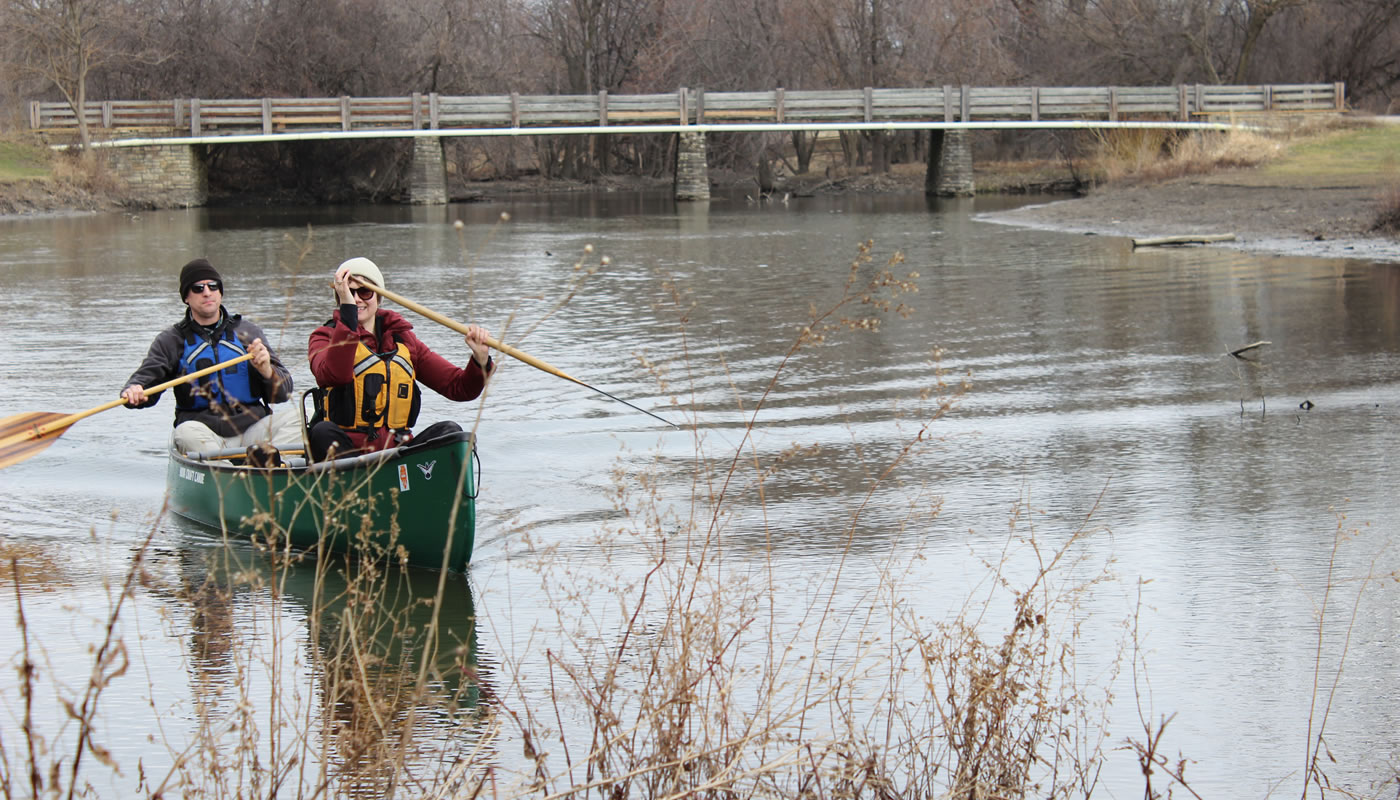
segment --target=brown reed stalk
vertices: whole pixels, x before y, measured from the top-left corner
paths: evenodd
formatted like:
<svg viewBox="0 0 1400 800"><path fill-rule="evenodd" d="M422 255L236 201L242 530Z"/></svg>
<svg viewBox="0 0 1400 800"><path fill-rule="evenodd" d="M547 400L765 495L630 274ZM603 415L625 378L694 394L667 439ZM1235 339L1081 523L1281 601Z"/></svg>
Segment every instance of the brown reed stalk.
<svg viewBox="0 0 1400 800"><path fill-rule="evenodd" d="M1351 647L1352 638L1361 610L1361 602L1368 587L1376 580L1379 551L1372 555L1366 573L1359 579L1344 626L1345 634L1329 684L1323 690L1325 639L1329 623L1328 614L1334 592L1343 580L1339 575L1340 566L1338 561L1342 546L1359 535L1359 530L1346 528L1346 514L1337 510L1337 524L1333 534L1326 573L1326 583L1316 610L1313 680L1307 728L1307 753L1301 797L1306 800L1310 786L1315 785L1322 797L1332 788L1323 768L1323 757L1335 762L1324 737Z"/></svg>
<svg viewBox="0 0 1400 800"><path fill-rule="evenodd" d="M1153 776L1159 771L1168 777L1167 796L1171 797L1171 784L1175 783L1199 800L1204 800L1188 782L1186 776L1187 758L1179 752L1174 765L1161 750L1167 727L1176 717L1176 713L1160 715L1157 722L1153 722L1148 711L1143 705L1145 695L1150 699L1150 683L1147 673L1147 666L1140 650L1141 640L1140 629L1143 581L1139 579L1137 586L1137 599L1132 620L1132 670L1135 706L1144 733L1141 739L1128 738L1126 744L1136 754L1144 782L1144 800L1156 800L1164 795L1153 787Z"/></svg>
<svg viewBox="0 0 1400 800"><path fill-rule="evenodd" d="M29 797L74 797L91 791L81 780L85 757L90 756L116 773L121 771L110 753L96 738L96 722L101 699L106 689L126 672L129 663L124 642L118 635L118 622L128 600L134 596L135 588L146 577L144 562L158 527L159 515L135 550L115 598L109 593L109 606L103 627L103 637L92 649L92 664L80 698L59 697L58 702L67 718L76 722L77 728L71 762L65 766L64 756L54 756L50 744L42 739L35 721L35 688L40 678L31 648L33 641L24 608L23 571L19 559L12 557L9 562L16 605L16 624L21 637L20 694L23 705L21 731L24 742L25 780ZM0 742L0 764L5 770L0 784L6 797L26 795L16 790L6 751Z"/></svg>
<svg viewBox="0 0 1400 800"><path fill-rule="evenodd" d="M91 673L80 703L75 707L67 705L68 714L79 724L76 746L69 772L69 782L67 793L69 800L76 796L84 752L88 753L105 765L116 771L117 767L108 750L93 739L94 724L101 695L112 682L126 672L129 663L124 642L117 635L117 624L127 600L134 596L134 590L144 572L144 560L159 526L153 523L145 537L135 551L120 590L108 613L102 640L97 647L94 655ZM157 520L163 518L168 509L168 501L155 516Z"/></svg>
<svg viewBox="0 0 1400 800"><path fill-rule="evenodd" d="M43 794L43 779L39 769L36 735L33 716L34 685L36 678L36 671L30 650L30 639L28 625L24 612L23 595L21 588L21 572L18 558L11 558L10 562L16 605L16 625L21 636L22 650L22 659L19 671L21 680L20 691L24 707L22 730L25 746L27 773L31 797L38 798ZM13 797L11 777L7 768L4 778L5 797ZM2 760L8 765L8 757Z"/></svg>

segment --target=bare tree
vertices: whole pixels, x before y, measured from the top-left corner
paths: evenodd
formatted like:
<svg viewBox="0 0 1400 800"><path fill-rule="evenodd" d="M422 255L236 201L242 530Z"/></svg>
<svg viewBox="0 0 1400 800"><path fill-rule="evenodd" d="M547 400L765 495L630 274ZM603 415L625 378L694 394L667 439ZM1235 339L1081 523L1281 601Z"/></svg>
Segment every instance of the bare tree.
<svg viewBox="0 0 1400 800"><path fill-rule="evenodd" d="M628 85L636 76L645 44L659 36L665 4L663 0L543 0L533 9L531 33L556 56L560 71L555 77L552 90L573 93L592 94L602 90L613 91ZM556 164L566 177L590 178L593 172L609 172L612 143L605 134L592 137L591 148L576 137L567 137L546 162L552 170Z"/></svg>
<svg viewBox="0 0 1400 800"><path fill-rule="evenodd" d="M1237 25L1240 30L1240 40L1232 82L1238 85L1247 81L1255 52L1266 27L1274 18L1289 9L1304 7L1310 4L1312 0L1242 0L1242 2L1226 4L1227 13L1237 18Z"/></svg>
<svg viewBox="0 0 1400 800"><path fill-rule="evenodd" d="M1400 83L1400 4L1392 0L1326 0L1283 11L1261 38L1254 63L1257 73L1271 80L1345 82L1349 99L1358 106L1382 112L1393 112Z"/></svg>
<svg viewBox="0 0 1400 800"><path fill-rule="evenodd" d="M121 0L5 0L4 11L7 33L6 48L9 62L18 72L35 76L54 86L65 98L77 116L80 140L85 152L91 145L91 135L85 112L90 75L104 67L125 61L158 61L161 57L156 50L147 46L138 26L141 20L132 3Z"/></svg>
<svg viewBox="0 0 1400 800"><path fill-rule="evenodd" d="M634 76L640 54L646 41L660 26L660 14L665 4L659 0L543 0L535 10L531 33L545 42L558 54L565 72L558 89L578 93L591 93L601 90L614 90L623 86Z"/></svg>

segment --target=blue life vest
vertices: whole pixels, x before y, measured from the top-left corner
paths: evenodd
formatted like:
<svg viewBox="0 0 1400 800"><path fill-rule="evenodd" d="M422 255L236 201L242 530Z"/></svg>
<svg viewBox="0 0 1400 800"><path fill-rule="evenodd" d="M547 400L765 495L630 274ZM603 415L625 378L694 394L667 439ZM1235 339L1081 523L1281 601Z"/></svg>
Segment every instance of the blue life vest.
<svg viewBox="0 0 1400 800"><path fill-rule="evenodd" d="M262 405L262 399L252 392L250 364L245 361L196 380L193 386L186 384L176 387L177 406L184 410L206 410L212 405L235 408L240 405L246 407ZM180 358L180 374L187 374L245 354L246 349L233 333L231 321L226 317L213 331L213 335L206 341L192 324L186 327L184 349Z"/></svg>

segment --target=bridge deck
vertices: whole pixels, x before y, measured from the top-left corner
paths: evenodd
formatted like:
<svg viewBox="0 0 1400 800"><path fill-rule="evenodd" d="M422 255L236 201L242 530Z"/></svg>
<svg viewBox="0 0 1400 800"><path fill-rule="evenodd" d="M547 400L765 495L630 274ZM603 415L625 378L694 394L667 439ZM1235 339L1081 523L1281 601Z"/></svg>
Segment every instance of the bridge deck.
<svg viewBox="0 0 1400 800"><path fill-rule="evenodd" d="M86 123L105 137L135 145L131 138L189 141L222 138L362 138L437 135L516 135L733 130L963 128L1131 126L1173 126L1195 124L1221 115L1345 111L1345 86L1340 83L1232 86L1185 85L1158 87L944 87L816 91L710 92L683 88L668 94L525 95L455 96L425 94L397 97L124 100L92 101L83 106ZM78 128L78 116L66 102L31 102L30 125L35 131L72 132Z"/></svg>

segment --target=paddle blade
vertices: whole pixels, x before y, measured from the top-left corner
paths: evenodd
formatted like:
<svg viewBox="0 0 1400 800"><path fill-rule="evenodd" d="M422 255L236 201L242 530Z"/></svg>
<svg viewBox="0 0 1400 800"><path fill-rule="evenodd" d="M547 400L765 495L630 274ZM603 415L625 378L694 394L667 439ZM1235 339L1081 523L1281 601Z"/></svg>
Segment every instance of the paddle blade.
<svg viewBox="0 0 1400 800"><path fill-rule="evenodd" d="M46 448L67 430L68 425L39 433L40 427L72 415L52 412L28 412L0 420L0 469L4 468L24 460Z"/></svg>

